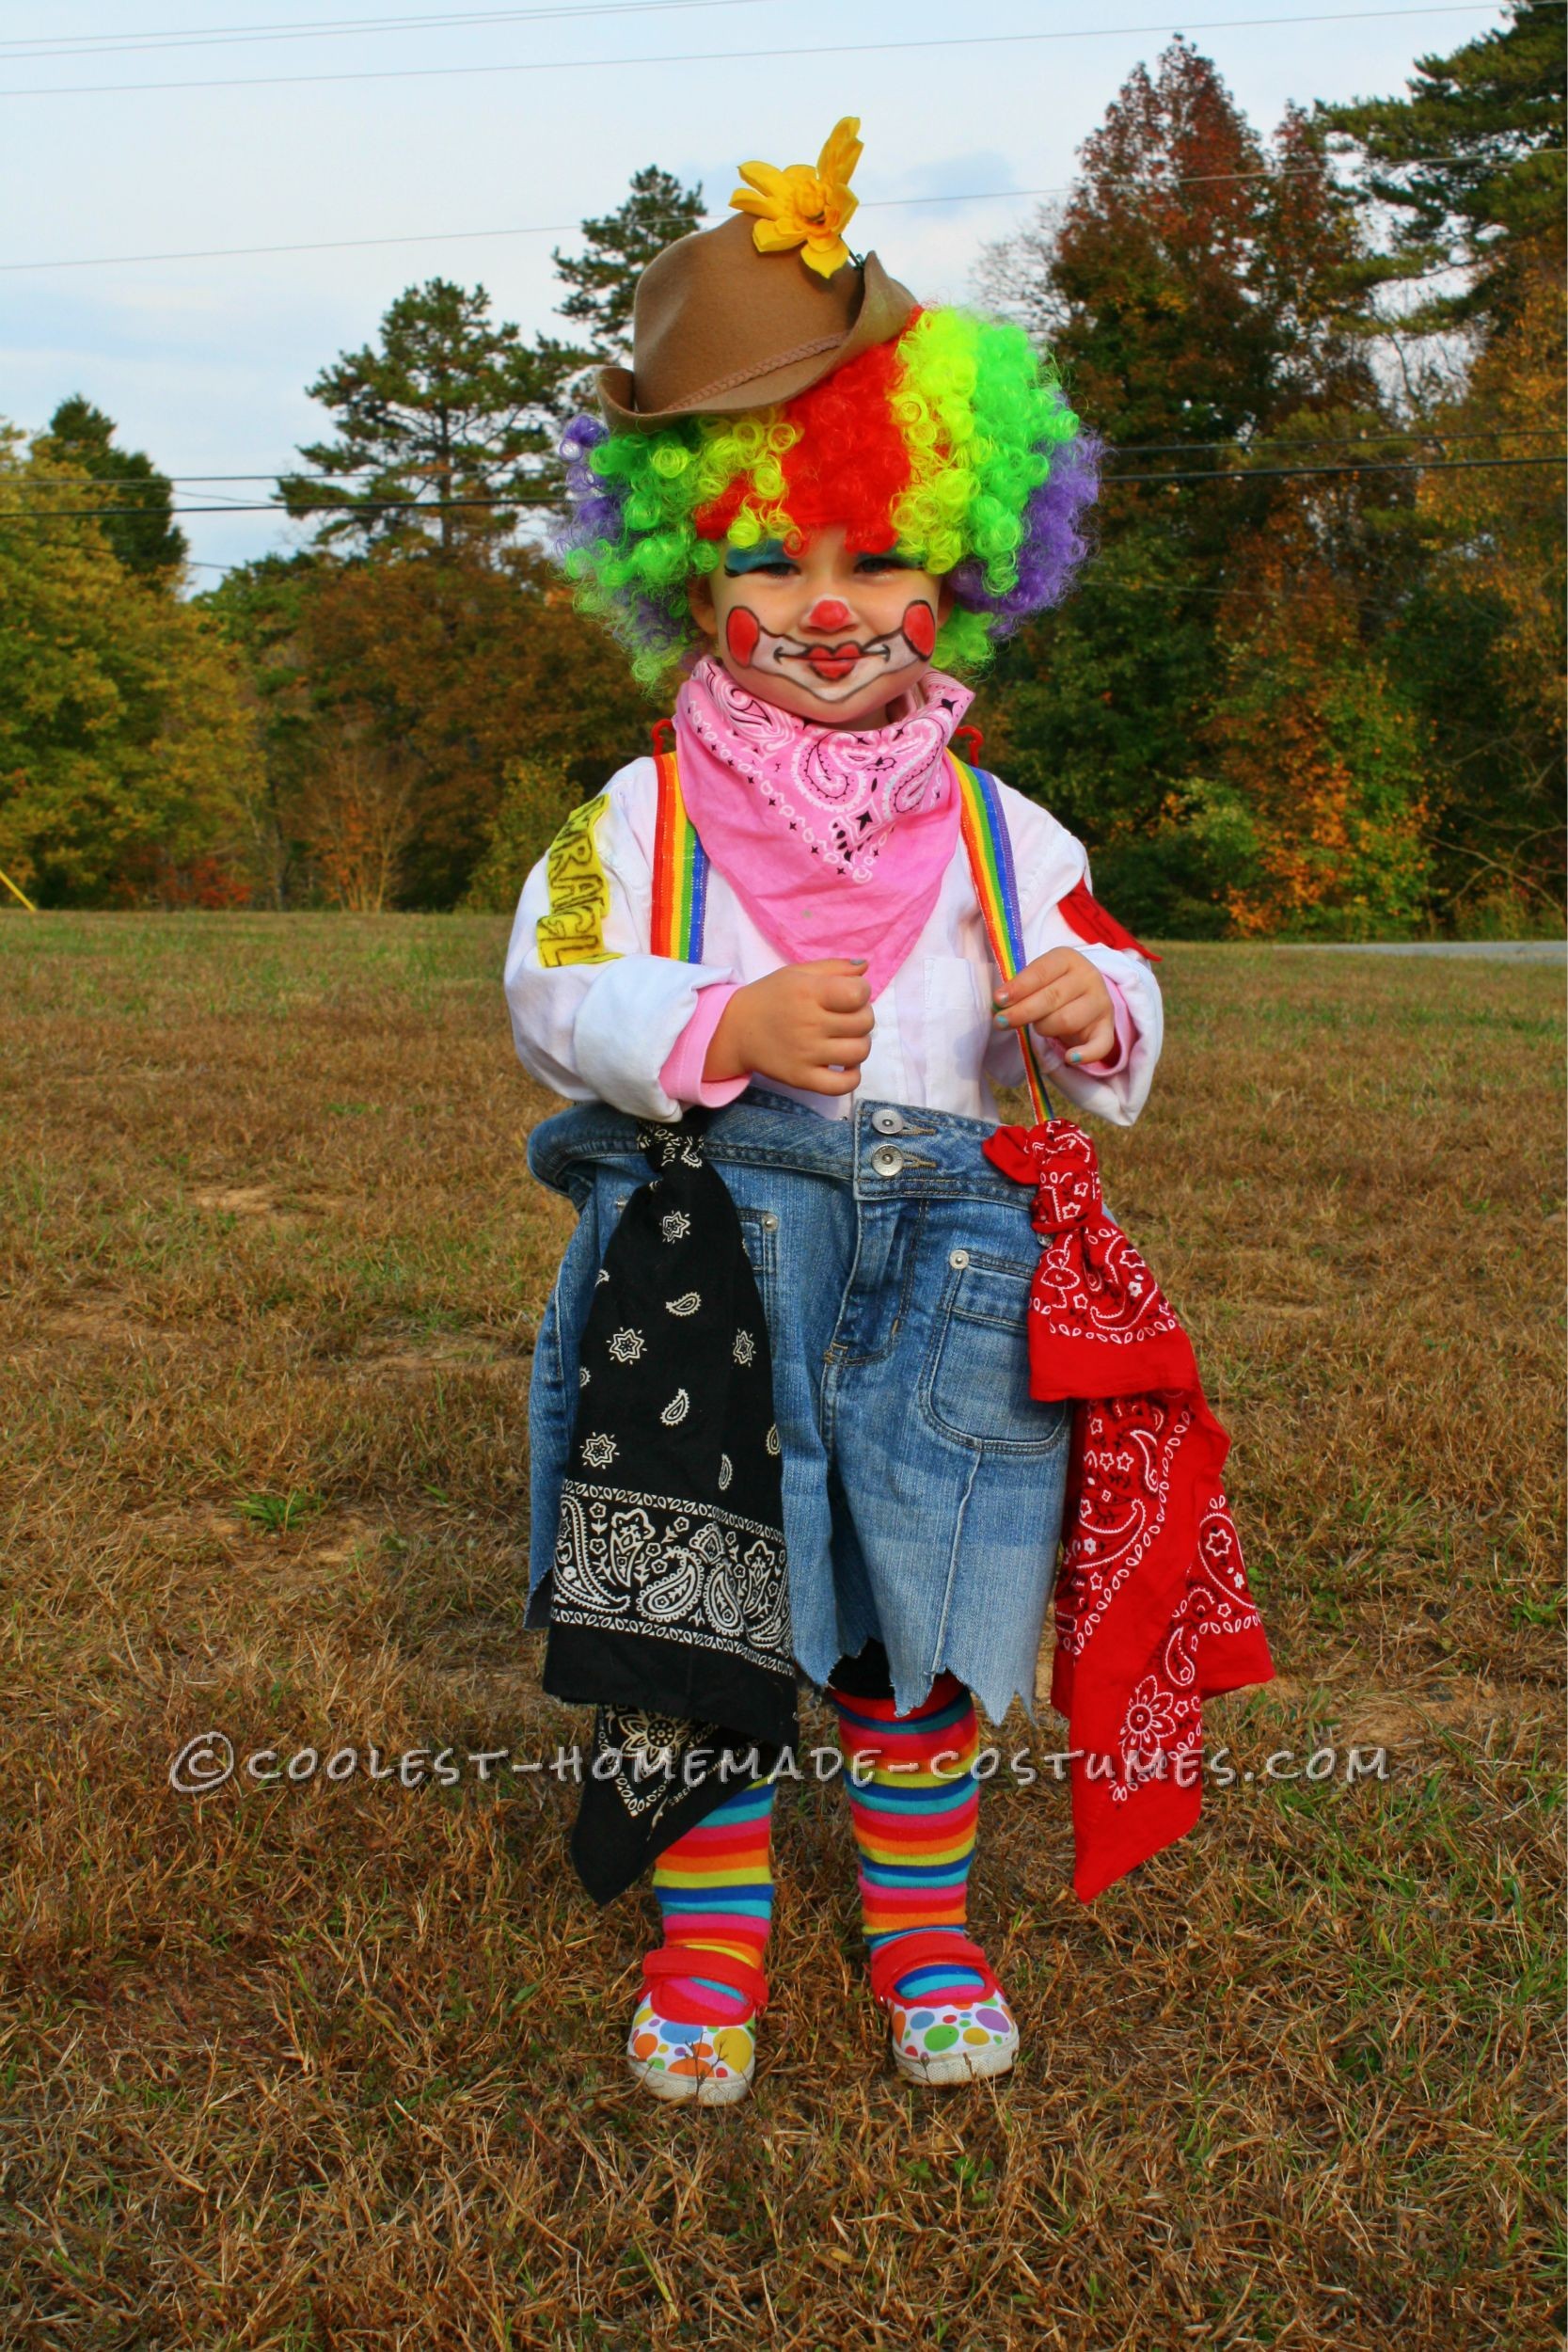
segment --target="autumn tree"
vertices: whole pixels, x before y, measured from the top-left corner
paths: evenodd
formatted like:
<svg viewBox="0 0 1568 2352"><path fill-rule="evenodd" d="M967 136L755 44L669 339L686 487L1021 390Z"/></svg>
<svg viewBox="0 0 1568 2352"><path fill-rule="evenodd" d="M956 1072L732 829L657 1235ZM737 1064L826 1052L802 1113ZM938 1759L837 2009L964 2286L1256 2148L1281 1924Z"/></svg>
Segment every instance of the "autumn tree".
<svg viewBox="0 0 1568 2352"><path fill-rule="evenodd" d="M296 822L326 903L353 913L380 913L395 902L405 856L417 830L413 766L404 746L372 739L364 723L348 719L325 733L297 804Z"/></svg>
<svg viewBox="0 0 1568 2352"><path fill-rule="evenodd" d="M1435 469L1421 477L1412 525L1413 560L1395 640L1405 690L1425 715L1434 748L1433 790L1434 889L1462 930L1526 936L1561 924L1564 888L1563 757L1565 576L1561 465L1503 463ZM1563 292L1557 271L1543 269L1514 279L1507 326L1487 340L1461 393L1431 415L1436 448L1483 459L1544 454L1540 421L1560 408L1563 374Z"/></svg>
<svg viewBox="0 0 1568 2352"><path fill-rule="evenodd" d="M580 795L568 762L559 755L523 754L508 760L504 769L501 796L489 828L483 851L471 875L461 905L467 911L513 912L530 870L546 852Z"/></svg>
<svg viewBox="0 0 1568 2352"><path fill-rule="evenodd" d="M1563 581L1560 447L1565 352L1563 305L1565 56L1561 8L1529 3L1510 8L1506 24L1418 63L1403 95L1320 108L1319 119L1386 227L1362 275L1380 298L1373 321L1418 353L1434 347L1447 362L1413 371L1425 451L1451 462L1422 475L1406 531L1388 542L1402 577L1396 651L1406 687L1425 715L1433 746L1433 876L1438 901L1463 925L1518 931L1562 920Z"/></svg>
<svg viewBox="0 0 1568 2352"><path fill-rule="evenodd" d="M327 565L318 554L303 549L287 556L274 554L230 568L219 584L198 599L234 654L242 676L245 700L258 751L244 804L257 903L279 912L310 902L315 888L302 803L324 750L324 735L329 728L330 696L315 690L307 664L309 612L315 586Z"/></svg>
<svg viewBox="0 0 1568 2352"><path fill-rule="evenodd" d="M1209 776L1206 731L1227 671L1217 621L1241 555L1297 496L1275 469L1296 462L1298 443L1335 444L1379 425L1381 396L1343 287L1359 241L1354 216L1333 181L1321 134L1294 108L1267 143L1248 125L1210 61L1179 39L1150 72L1137 68L1082 151L1082 173L1064 207L988 257L985 289L1055 353L1077 412L1111 446L1099 520L1100 551L1069 600L1007 648L995 675L1010 772L1090 841L1098 886L1134 923L1198 922L1199 866L1170 839L1198 808L1192 788ZM1376 564L1360 487L1316 509L1337 564Z"/></svg>
<svg viewBox="0 0 1568 2352"><path fill-rule="evenodd" d="M1081 151L1081 176L1058 215L1042 214L1022 238L990 248L983 278L988 294L1020 316L1066 370L1076 405L1096 428L1122 445L1183 443L1202 453L1218 440L1245 442L1307 407L1361 403L1372 393L1367 365L1346 331L1334 289L1358 237L1351 209L1334 183L1321 136L1295 108L1266 146L1236 106L1212 63L1180 38L1165 51L1153 76L1139 65Z"/></svg>
<svg viewBox="0 0 1568 2352"><path fill-rule="evenodd" d="M318 560L305 572L248 566L230 576L210 600L261 680L277 837L275 858L292 896L332 897L320 858L322 796L348 780L340 747L397 762L409 788L407 838L399 850L394 902L404 906L452 906L490 840L509 762L524 753L565 761L579 798L644 743L651 712L611 640L578 612L553 568L536 550L514 546L482 564L428 553L417 559Z"/></svg>
<svg viewBox="0 0 1568 2352"><path fill-rule="evenodd" d="M40 905L234 904L245 899L244 797L255 753L232 659L209 619L184 602L154 592L120 562L97 510L103 496L100 485L40 440L29 451L14 429L0 427L0 866Z"/></svg>
<svg viewBox="0 0 1568 2352"><path fill-rule="evenodd" d="M1235 586L1222 602L1217 627L1223 675L1206 735L1218 771L1251 827L1255 848L1249 874L1220 879L1230 929L1237 933L1362 938L1408 933L1424 915L1429 855L1425 843L1424 745L1418 722L1395 691L1385 662L1364 640L1353 587L1319 552L1307 516L1285 510L1238 557Z"/></svg>

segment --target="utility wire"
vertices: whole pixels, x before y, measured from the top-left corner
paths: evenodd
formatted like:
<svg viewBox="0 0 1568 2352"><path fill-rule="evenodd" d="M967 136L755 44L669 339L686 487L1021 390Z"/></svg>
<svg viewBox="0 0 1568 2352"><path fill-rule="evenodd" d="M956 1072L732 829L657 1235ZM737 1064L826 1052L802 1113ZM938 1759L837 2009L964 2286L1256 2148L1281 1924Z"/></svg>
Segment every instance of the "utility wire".
<svg viewBox="0 0 1568 2352"><path fill-rule="evenodd" d="M1323 451L1382 447L1396 442L1429 439L1445 443L1515 437L1557 437L1563 428L1555 424L1548 426L1499 426L1456 432L1436 428L1401 428L1383 435L1313 441L1270 442L1271 449ZM176 485L200 485L229 483L273 482L285 470L290 481L330 485L378 472L380 469L367 466L332 473L310 473L274 468L244 473L208 474L163 472L163 479ZM1224 441L1185 441L1169 444L1129 443L1106 448L1110 458L1137 457L1154 453L1193 453L1215 450L1233 450L1245 446L1234 437Z"/></svg>
<svg viewBox="0 0 1568 2352"><path fill-rule="evenodd" d="M430 498L356 499L347 494L341 503L324 500L293 516L281 501L166 507L126 504L87 508L15 506L0 507L0 517L68 520L154 513L182 516L212 515L270 514L304 522L312 516L351 517L368 513L415 511L430 514L526 508L531 502L523 491L442 500ZM1568 465L1568 455L1421 461L1391 461L1321 466L1187 470L1103 476L1105 485L1239 481L1388 472L1422 472Z"/></svg>
<svg viewBox="0 0 1568 2352"><path fill-rule="evenodd" d="M1132 580L1117 579L1101 572L1091 575L1094 594L1155 593L1176 597L1207 596L1220 598L1236 596L1239 592L1234 586L1211 586L1186 578L1169 580ZM1250 586L1242 590L1251 603L1286 604L1299 601L1302 592L1289 589L1265 593ZM182 559L185 569L204 569L224 574L241 567L250 559L236 559L227 564L188 558ZM1398 613L1402 608L1390 603L1358 603L1358 611L1374 617Z"/></svg>
<svg viewBox="0 0 1568 2352"><path fill-rule="evenodd" d="M567 235L582 233L582 221L497 229L417 232L353 239L335 239L225 248L205 248L0 263L0 274L80 269L176 262L276 256L329 251L364 249L420 243L493 240L537 235ZM1053 186L945 193L898 199L862 199L859 211L1063 197L1076 193L1077 183ZM1161 189L1247 182L1324 178L1318 167L1264 167L1250 171L1174 175L1161 183ZM1327 193L1355 204L1376 200L1358 190L1323 179ZM1568 154L1568 149L1538 149L1535 154ZM705 212L704 219L716 220L723 215ZM1549 5L1568 5L1568 0L1549 0Z"/></svg>
<svg viewBox="0 0 1568 2352"><path fill-rule="evenodd" d="M1361 473L1420 472L1561 465L1568 462L1568 453L1561 456L1513 456L1425 461L1386 460L1299 467L1269 467L1158 471L1146 473L1105 473L1101 478L1105 485L1126 483L1149 484L1310 477L1314 475L1339 476Z"/></svg>
<svg viewBox="0 0 1568 2352"><path fill-rule="evenodd" d="M384 17L231 28L221 32L154 32L143 34L54 37L45 46L42 36L30 47L22 40L0 40L0 64L39 62L55 58L87 59L124 53L313 39L367 37L406 31L464 29L568 19L629 17L647 13L765 5L765 0L621 0L621 5L609 5L606 0L583 0L581 5L465 11L450 16Z"/></svg>
<svg viewBox="0 0 1568 2352"><path fill-rule="evenodd" d="M1428 439L1444 443L1514 437L1558 437L1563 429L1560 422L1547 425L1507 425L1450 431L1444 427L1411 424L1380 434L1331 437L1321 441L1308 439L1276 440L1267 433L1259 432L1252 445L1241 435L1212 441L1184 440L1169 444L1120 443L1107 449L1107 454L1116 458L1174 453L1182 454L1223 450L1242 452L1253 445L1266 445L1271 452L1356 449ZM276 478L272 473L246 476L166 477L191 480L267 480Z"/></svg>
<svg viewBox="0 0 1568 2352"><path fill-rule="evenodd" d="M0 263L0 275L193 261L261 257L378 248L410 244L493 240L538 235L571 235L582 233L582 221L497 229L417 232L352 239L333 239L223 248L205 248ZM1324 178L1319 167L1263 166L1249 171L1175 175L1160 182L1160 189L1227 183L1322 178L1328 193L1347 202L1367 203L1378 200L1362 191ZM945 193L898 199L861 199L859 211L1064 197L1076 193L1077 183L1053 186ZM1536 155L1568 154L1568 148L1533 150ZM704 219L716 220L722 215L705 212ZM1548 0L1549 5L1568 5L1568 0Z"/></svg>
<svg viewBox="0 0 1568 2352"><path fill-rule="evenodd" d="M238 77L120 85L40 86L33 88L0 89L0 99L293 87L414 78L449 78L625 68L639 69L666 64L703 65L800 57L800 42L791 45L738 52L668 53L628 57L598 56L460 66L365 69L344 72ZM912 40L832 42L834 60L847 56L1032 45L1079 40L1153 37L1199 32L1338 24L1492 11L1492 0L1445 0L1437 7L1388 8L1121 26L1082 26L1044 32L958 36ZM1562 7L1568 0L1539 0L1540 5Z"/></svg>
<svg viewBox="0 0 1568 2352"><path fill-rule="evenodd" d="M0 262L0 274L121 266L143 263L258 257L372 248L423 243L492 240L542 235L579 235L584 224L579 220L563 223L450 231L407 232L392 235L227 248L208 248L45 261ZM881 199L862 199L858 211L1037 198L1069 193L1067 188L1026 188ZM1207 179L1254 178L1259 174L1202 175Z"/></svg>
<svg viewBox="0 0 1568 2352"><path fill-rule="evenodd" d="M581 234L584 224L580 221L479 230L415 232L389 236L228 248L214 248L48 261L0 263L0 274L128 265L137 263L238 258L376 247L418 243L489 240L519 236ZM1072 192L1072 183L1059 186L949 193L895 199L862 199L858 211L1065 196ZM1172 187L1224 183L1322 177L1316 167L1264 167L1255 171L1176 176L1164 184ZM1354 193L1327 182L1334 193L1361 200ZM718 219L722 215L704 214L705 219Z"/></svg>

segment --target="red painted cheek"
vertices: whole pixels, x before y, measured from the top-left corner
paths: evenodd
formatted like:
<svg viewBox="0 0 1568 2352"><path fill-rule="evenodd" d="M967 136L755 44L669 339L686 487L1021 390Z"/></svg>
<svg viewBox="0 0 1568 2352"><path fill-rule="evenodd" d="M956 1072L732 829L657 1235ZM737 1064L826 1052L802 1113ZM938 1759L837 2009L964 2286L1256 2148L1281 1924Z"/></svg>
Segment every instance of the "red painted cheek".
<svg viewBox="0 0 1568 2352"><path fill-rule="evenodd" d="M736 606L728 614L725 627L726 645L731 658L744 667L750 664L760 636L760 625L751 611L743 606Z"/></svg>
<svg viewBox="0 0 1568 2352"><path fill-rule="evenodd" d="M930 604L919 599L908 607L902 622L902 632L911 646L920 658L928 658L933 652L936 635L936 620Z"/></svg>

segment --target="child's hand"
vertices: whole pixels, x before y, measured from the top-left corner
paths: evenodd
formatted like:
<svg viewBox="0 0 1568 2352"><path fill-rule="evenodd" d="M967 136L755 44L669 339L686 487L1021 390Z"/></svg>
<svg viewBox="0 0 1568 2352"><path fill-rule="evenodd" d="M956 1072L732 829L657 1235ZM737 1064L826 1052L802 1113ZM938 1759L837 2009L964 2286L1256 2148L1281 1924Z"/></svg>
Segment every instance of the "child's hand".
<svg viewBox="0 0 1568 2352"><path fill-rule="evenodd" d="M847 1093L859 1084L859 1066L868 1055L874 1024L863 960L829 959L787 967L736 990L715 1029L705 1062L704 1078L716 1082L744 1075L768 1077L796 1088L829 1095Z"/></svg>
<svg viewBox="0 0 1568 2352"><path fill-rule="evenodd" d="M1027 1024L1067 1047L1069 1061L1094 1061L1108 1056L1115 1046L1116 1029L1111 996L1101 973L1088 960L1075 949L1058 946L1035 959L1010 981L999 983L993 994L996 1023L1016 1030Z"/></svg>

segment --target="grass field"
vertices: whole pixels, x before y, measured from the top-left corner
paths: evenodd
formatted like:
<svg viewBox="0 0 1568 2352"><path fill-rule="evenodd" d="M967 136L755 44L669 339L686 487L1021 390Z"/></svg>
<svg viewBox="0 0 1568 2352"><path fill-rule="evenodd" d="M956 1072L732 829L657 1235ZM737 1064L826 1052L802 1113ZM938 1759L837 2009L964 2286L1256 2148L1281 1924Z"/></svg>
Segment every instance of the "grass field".
<svg viewBox="0 0 1568 2352"><path fill-rule="evenodd" d="M1562 982L1555 970L1174 946L1164 961L1169 1043L1149 1109L1131 1133L1099 1128L1110 1198L1187 1319L1232 1451L1227 1480L1280 1679L1209 1710L1208 1735L1257 1778L1209 1790L1200 1830L1086 1910L1071 1898L1066 1788L997 1780L985 1793L970 1914L1018 2010L1025 2056L1012 2079L941 2095L897 2082L864 1984L843 1791L809 1781L781 1802L772 2007L752 2101L704 2114L657 2107L624 2077L620 2047L657 1907L643 1890L595 1915L563 1856L575 1790L546 1774L417 1788L366 1777L366 1747L551 1754L588 1724L538 1694L539 1637L521 1634L528 1354L571 1212L528 1178L524 1135L549 1105L515 1064L498 977L507 925L491 917L38 916L3 921L4 1810L6 2347L143 2347L878 2346L1515 2347L1558 2344ZM357 1748L355 1774L176 1794L169 1759L210 1728L249 1751ZM1323 1781L1265 1775L1271 1751L1342 1758ZM1046 1708L1002 1741L1050 1752L1064 1728ZM1388 1776L1344 1783L1350 1744L1385 1746Z"/></svg>

